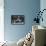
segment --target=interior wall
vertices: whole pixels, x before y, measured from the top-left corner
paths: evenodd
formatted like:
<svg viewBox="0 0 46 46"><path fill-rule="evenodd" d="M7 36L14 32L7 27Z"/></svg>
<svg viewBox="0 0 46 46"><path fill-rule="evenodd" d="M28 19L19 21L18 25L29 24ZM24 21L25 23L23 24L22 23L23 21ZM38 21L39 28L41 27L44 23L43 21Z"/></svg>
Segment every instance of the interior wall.
<svg viewBox="0 0 46 46"><path fill-rule="evenodd" d="M46 10L44 10L42 17L43 17L43 23L41 20L40 25L41 25L46 27ZM43 9L46 9L46 0L41 0L40 3L40 8L42 12Z"/></svg>
<svg viewBox="0 0 46 46"><path fill-rule="evenodd" d="M22 38L30 31L31 33L32 28L32 24L34 24L33 20L35 16L36 18L36 15L37 17L36 12L38 12L40 8L40 0L5 0L4 3L5 1L4 6L5 4L4 9L4 29L5 27L4 32L5 38L4 36L5 40L10 41L17 41L21 38ZM25 17L25 24L23 25L12 25L11 22L11 15L24 15Z"/></svg>
<svg viewBox="0 0 46 46"><path fill-rule="evenodd" d="M4 0L0 0L0 42L3 42L4 40Z"/></svg>
<svg viewBox="0 0 46 46"><path fill-rule="evenodd" d="M42 25L43 26L46 27L46 10L43 13L42 17L43 17L43 22L42 21L40 21L40 25ZM42 11L43 9L46 9L46 0L42 0L40 1L40 9ZM45 44L46 44L46 37L45 37ZM46 36L46 35L45 36Z"/></svg>

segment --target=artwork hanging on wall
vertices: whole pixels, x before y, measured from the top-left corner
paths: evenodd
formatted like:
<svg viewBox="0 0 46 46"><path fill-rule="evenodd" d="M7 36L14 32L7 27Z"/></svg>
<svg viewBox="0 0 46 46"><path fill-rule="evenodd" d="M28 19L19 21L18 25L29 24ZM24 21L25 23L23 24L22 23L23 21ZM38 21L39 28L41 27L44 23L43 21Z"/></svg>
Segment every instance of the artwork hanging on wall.
<svg viewBox="0 0 46 46"><path fill-rule="evenodd" d="M11 24L16 25L23 25L25 22L25 16L23 15L11 15Z"/></svg>

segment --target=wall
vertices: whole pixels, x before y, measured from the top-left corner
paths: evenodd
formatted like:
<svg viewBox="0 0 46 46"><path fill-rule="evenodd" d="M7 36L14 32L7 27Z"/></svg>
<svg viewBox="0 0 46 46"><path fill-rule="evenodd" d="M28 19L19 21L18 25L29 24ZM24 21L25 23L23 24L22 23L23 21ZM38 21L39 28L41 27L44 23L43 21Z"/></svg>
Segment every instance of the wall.
<svg viewBox="0 0 46 46"><path fill-rule="evenodd" d="M43 17L43 21L44 22L40 21L40 25L44 26L45 28L46 26L46 12L45 10L42 16ZM46 0L41 0L40 3L40 10L46 9ZM46 45L46 41L45 39L45 43ZM45 38L46 40L46 37Z"/></svg>
<svg viewBox="0 0 46 46"><path fill-rule="evenodd" d="M0 0L0 42L4 41L4 0Z"/></svg>
<svg viewBox="0 0 46 46"><path fill-rule="evenodd" d="M38 16L34 13L38 11L39 11L40 7L40 1L38 0L5 0L4 3L5 1L4 5L5 3L4 10L4 21L5 19L4 24L5 30L4 28L5 33L4 31L5 39L5 40L10 41L17 41L21 38L25 36L30 30L31 32L32 26L32 22L34 25L33 21L34 17ZM23 25L12 25L11 22L11 15L24 15L25 17L25 24Z"/></svg>
<svg viewBox="0 0 46 46"><path fill-rule="evenodd" d="M46 5L45 7L46 3L46 0L41 0L40 3L40 7L41 11L44 9L46 9ZM44 11L42 16L44 20L43 19L43 23L41 20L40 25L45 26L46 26L46 19L45 21L46 17L46 11Z"/></svg>

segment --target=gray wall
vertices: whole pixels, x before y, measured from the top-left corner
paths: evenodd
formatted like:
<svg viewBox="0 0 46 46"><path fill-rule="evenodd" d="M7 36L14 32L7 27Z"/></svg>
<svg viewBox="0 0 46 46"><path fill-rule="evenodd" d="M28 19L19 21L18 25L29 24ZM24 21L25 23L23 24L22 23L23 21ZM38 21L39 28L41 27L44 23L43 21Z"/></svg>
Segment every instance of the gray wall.
<svg viewBox="0 0 46 46"><path fill-rule="evenodd" d="M40 25L41 25L46 27L46 10L43 12L42 18L43 16L43 23L41 20ZM41 0L40 3L40 10L43 11L41 10L46 9L46 4L46 0Z"/></svg>
<svg viewBox="0 0 46 46"><path fill-rule="evenodd" d="M43 17L43 21L44 22L40 21L40 25L44 26L45 28L46 26L46 12L45 10L42 16ZM40 3L40 10L46 9L46 0L41 0ZM46 45L46 41L45 39L45 43ZM45 38L46 40L46 37Z"/></svg>
<svg viewBox="0 0 46 46"><path fill-rule="evenodd" d="M34 17L38 16L34 13L38 11L39 11L40 7L40 0L5 0L4 3L5 1L4 5L5 3L4 12L4 18L5 24L4 22L5 30L4 28L5 33L4 31L5 38L4 36L5 40L10 41L17 41L21 38L25 36L30 30L31 32L32 26L33 23L34 25L33 21ZM25 17L25 24L23 25L12 25L11 22L11 15L24 15Z"/></svg>

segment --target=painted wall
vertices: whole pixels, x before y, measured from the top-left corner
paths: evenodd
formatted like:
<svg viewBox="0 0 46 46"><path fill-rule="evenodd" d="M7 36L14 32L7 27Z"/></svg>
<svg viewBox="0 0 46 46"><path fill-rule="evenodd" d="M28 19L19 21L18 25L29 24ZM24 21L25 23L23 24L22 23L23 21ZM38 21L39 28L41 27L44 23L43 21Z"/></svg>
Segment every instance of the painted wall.
<svg viewBox="0 0 46 46"><path fill-rule="evenodd" d="M41 20L40 25L41 25L46 27L46 10L43 12L42 18L43 16L43 23ZM46 4L46 0L41 0L40 3L40 7L41 11L44 9L46 9Z"/></svg>
<svg viewBox="0 0 46 46"><path fill-rule="evenodd" d="M46 12L45 10L42 16L43 18L43 23L41 20L40 25L41 25L45 27L46 27ZM46 0L41 0L40 3L40 10L46 9ZM45 43L46 45L46 41L45 39ZM45 36L46 36L46 35L45 34ZM46 37L45 38L46 40Z"/></svg>
<svg viewBox="0 0 46 46"><path fill-rule="evenodd" d="M5 36L5 40L10 41L17 41L21 38L25 36L30 30L31 32L32 26L33 23L34 25L33 21L34 17L38 16L34 13L38 11L39 11L40 7L40 1L38 0L5 0L4 3L5 1L4 5L5 3L4 12L4 18L5 22L4 20L5 24L4 22L5 31L4 29L5 33L4 31ZM11 22L11 15L24 15L25 17L25 24L23 25L12 25Z"/></svg>
<svg viewBox="0 0 46 46"><path fill-rule="evenodd" d="M0 0L0 42L4 41L4 0Z"/></svg>

